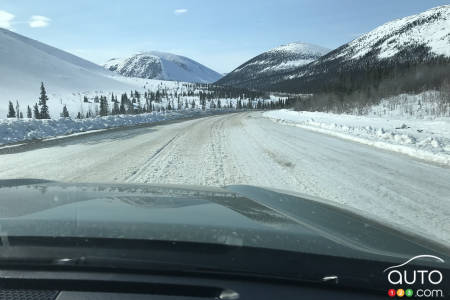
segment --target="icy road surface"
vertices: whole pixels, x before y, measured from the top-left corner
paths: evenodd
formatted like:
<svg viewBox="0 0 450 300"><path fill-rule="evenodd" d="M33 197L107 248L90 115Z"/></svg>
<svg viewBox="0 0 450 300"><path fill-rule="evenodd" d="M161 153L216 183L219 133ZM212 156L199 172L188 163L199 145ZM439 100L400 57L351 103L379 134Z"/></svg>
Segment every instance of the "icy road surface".
<svg viewBox="0 0 450 300"><path fill-rule="evenodd" d="M342 205L360 210L382 221L403 226L410 230L450 244L450 169L391 152L296 127L280 125L262 116L260 112L251 112L216 116L131 129L114 130L0 149L0 178L37 178L75 182L115 182L188 184L221 186L232 184L248 184L295 191L321 197Z"/></svg>

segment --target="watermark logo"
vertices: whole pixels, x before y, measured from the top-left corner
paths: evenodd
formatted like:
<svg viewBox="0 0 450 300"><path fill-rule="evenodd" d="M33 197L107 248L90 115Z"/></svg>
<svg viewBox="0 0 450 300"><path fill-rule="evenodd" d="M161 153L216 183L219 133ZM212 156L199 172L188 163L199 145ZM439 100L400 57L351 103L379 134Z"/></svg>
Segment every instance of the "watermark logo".
<svg viewBox="0 0 450 300"><path fill-rule="evenodd" d="M444 298L444 292L441 287L444 280L443 274L439 270L422 268L418 269L412 268L407 268L409 263L417 259L422 259L427 258L444 264L444 260L434 255L418 255L399 265L392 266L385 269L383 272L387 274L387 279L391 285L395 287L388 290L388 296L392 298L396 297L400 298L405 297L409 298L413 297L418 298Z"/></svg>

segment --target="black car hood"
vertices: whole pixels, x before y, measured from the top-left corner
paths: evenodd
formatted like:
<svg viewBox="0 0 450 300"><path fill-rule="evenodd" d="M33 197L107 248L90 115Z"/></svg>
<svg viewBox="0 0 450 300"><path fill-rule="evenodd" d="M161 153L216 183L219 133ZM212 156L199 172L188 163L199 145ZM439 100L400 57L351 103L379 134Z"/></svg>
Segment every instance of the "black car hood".
<svg viewBox="0 0 450 300"><path fill-rule="evenodd" d="M425 253L439 255L449 252L446 247L425 239L398 231L358 215L307 197L299 197L266 189L249 186L231 186L220 188L162 185L84 184L63 183L34 180L0 180L0 233L7 236L79 237L88 238L137 239L192 242L275 249L300 252L364 258L385 257L408 257Z"/></svg>

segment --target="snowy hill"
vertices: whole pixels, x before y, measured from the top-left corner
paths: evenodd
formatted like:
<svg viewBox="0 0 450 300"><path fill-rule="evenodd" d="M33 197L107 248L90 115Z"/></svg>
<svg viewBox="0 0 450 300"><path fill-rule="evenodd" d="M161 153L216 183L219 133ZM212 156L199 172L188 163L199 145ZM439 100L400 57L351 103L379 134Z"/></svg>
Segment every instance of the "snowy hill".
<svg viewBox="0 0 450 300"><path fill-rule="evenodd" d="M372 56L380 60L394 57L413 48L417 48L422 47L427 49L427 53L432 56L437 56L442 55L450 57L450 5L445 5L428 10L422 13L389 22L377 28L342 47L337 51L323 60L326 61L343 57L347 60L353 60L362 58L368 56Z"/></svg>
<svg viewBox="0 0 450 300"><path fill-rule="evenodd" d="M207 83L214 82L223 76L222 75L189 58L164 52L154 51L142 53L124 59L114 58L108 61L104 66L108 70L116 72L124 76L151 79L169 80L176 81Z"/></svg>
<svg viewBox="0 0 450 300"><path fill-rule="evenodd" d="M242 87L256 87L259 83L269 77L274 77L279 76L300 66L302 66L312 62L329 52L330 50L319 46L303 43L291 43L273 49L263 53L249 60L221 79L216 83L220 84L237 86Z"/></svg>
<svg viewBox="0 0 450 300"><path fill-rule="evenodd" d="M419 14L391 21L334 50L315 61L307 65L299 67L270 82L266 82L265 88L297 92L317 92L323 90L325 84L328 90L338 89L348 91L370 82L381 82L391 76L391 79L403 77L405 82L410 82L411 88L418 84L425 83L416 81L426 74L436 78L429 78L430 82L434 80L438 81L448 69L448 65L450 61L450 4L431 9ZM344 85L343 81L348 81Z"/></svg>
<svg viewBox="0 0 450 300"><path fill-rule="evenodd" d="M0 72L1 76L0 91L0 118L4 118L8 102L18 100L23 108L27 105L33 105L37 101L41 81L45 83L51 101L49 105L53 115L60 112L62 101L68 101L66 96L89 91L127 91L140 85L136 83L124 81L117 75L104 69L100 66L68 53L10 31L0 28ZM79 108L79 96L76 103ZM57 100L60 105L55 105Z"/></svg>

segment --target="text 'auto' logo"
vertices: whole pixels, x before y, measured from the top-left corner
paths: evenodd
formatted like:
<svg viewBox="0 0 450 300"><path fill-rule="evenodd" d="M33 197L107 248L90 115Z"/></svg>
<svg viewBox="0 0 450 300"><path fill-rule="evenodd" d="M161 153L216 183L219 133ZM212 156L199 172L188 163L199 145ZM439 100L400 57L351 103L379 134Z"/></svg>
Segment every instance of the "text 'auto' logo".
<svg viewBox="0 0 450 300"><path fill-rule="evenodd" d="M444 291L440 287L444 280L442 272L436 269L428 269L424 267L417 269L405 268L409 263L417 259L430 258L440 263L444 263L444 260L434 255L418 255L399 265L392 266L385 269L382 273L387 273L387 278L390 284L395 286L396 288L392 288L388 290L388 297L402 297L431 298L444 298ZM414 290L413 287L417 287Z"/></svg>

